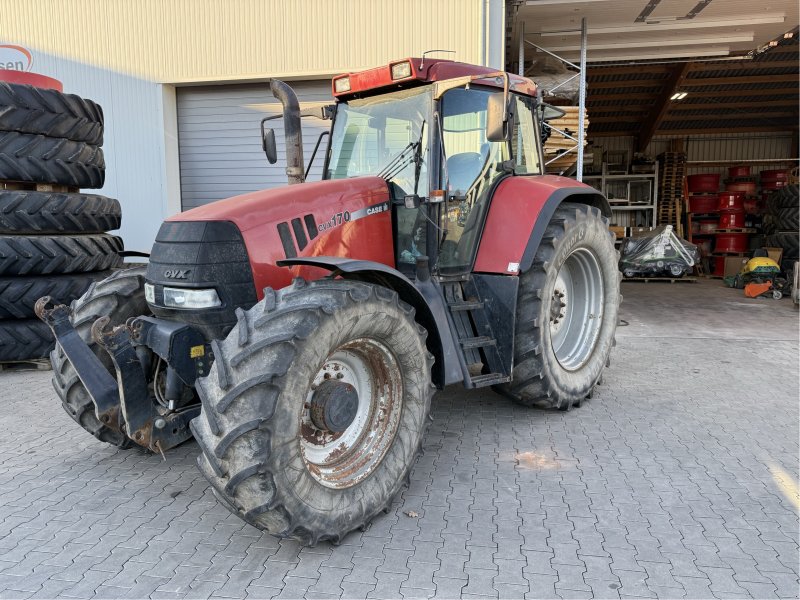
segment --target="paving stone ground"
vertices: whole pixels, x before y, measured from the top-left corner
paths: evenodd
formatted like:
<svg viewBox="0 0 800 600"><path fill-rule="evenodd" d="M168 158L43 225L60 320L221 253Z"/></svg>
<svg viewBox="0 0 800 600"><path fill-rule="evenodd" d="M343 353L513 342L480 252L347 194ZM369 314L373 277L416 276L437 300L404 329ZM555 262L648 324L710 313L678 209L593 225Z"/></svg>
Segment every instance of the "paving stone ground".
<svg viewBox="0 0 800 600"><path fill-rule="evenodd" d="M434 398L432 423L409 486L367 531L350 534L341 546L302 547L261 533L228 513L216 500L194 464L198 448L190 442L162 457L135 451L117 451L84 434L60 408L45 372L0 372L0 598L597 598L798 598L798 314L789 301L748 300L714 282L695 284L627 284L614 362L592 400L568 413L524 409L490 391L449 389Z"/></svg>

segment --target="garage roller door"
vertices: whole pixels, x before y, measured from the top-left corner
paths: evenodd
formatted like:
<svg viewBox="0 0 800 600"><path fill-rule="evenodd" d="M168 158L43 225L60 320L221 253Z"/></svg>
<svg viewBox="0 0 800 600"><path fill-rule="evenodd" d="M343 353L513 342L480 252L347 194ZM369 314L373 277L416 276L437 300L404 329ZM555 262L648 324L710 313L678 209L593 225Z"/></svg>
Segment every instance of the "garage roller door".
<svg viewBox="0 0 800 600"><path fill-rule="evenodd" d="M268 83L254 84L178 88L177 95L178 130L182 205L185 210L235 195L286 184L283 122L281 118L269 122L275 130L278 152L278 163L269 165L262 150L259 125L262 117L281 113L281 104L271 95ZM312 103L332 103L329 80L306 82L290 82L303 106ZM305 158L307 165L320 132L326 130L331 123L310 117L303 117L303 134ZM321 149L316 158L308 179L312 181L320 180L324 155Z"/></svg>

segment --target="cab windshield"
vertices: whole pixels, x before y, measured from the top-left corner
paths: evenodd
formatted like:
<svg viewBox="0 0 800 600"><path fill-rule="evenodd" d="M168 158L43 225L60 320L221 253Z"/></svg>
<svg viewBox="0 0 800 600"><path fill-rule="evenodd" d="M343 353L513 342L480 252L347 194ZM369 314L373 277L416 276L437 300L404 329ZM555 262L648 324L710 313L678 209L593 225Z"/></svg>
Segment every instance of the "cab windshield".
<svg viewBox="0 0 800 600"><path fill-rule="evenodd" d="M332 134L330 155L326 175L326 179L340 179L369 175L382 177L392 184L393 196L398 199L408 194L417 194L423 197L428 197L428 171L427 166L428 144L431 121L432 93L430 87L405 90L344 102L337 105L337 112Z"/></svg>

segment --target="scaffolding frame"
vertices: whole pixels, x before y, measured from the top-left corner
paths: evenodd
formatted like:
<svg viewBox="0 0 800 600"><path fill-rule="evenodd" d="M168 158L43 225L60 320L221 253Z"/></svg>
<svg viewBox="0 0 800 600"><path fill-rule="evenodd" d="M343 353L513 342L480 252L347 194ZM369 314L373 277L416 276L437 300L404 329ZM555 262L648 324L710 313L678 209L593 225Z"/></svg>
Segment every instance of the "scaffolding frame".
<svg viewBox="0 0 800 600"><path fill-rule="evenodd" d="M564 30L562 33L580 32L581 36L579 65L574 63L530 41L525 39L524 21L522 22L519 40L519 63L518 70L520 75L524 74L525 44L527 44L577 70L578 72L558 84L547 92L551 93L577 77L579 78L579 121L577 137L555 127L550 128L576 143L574 146L550 159L545 165L549 164L562 156L571 152L577 152L576 179L581 182L583 178L584 144L585 138L584 128L585 124L586 82L587 36L587 25L586 20L584 16L581 20L581 27L577 29Z"/></svg>

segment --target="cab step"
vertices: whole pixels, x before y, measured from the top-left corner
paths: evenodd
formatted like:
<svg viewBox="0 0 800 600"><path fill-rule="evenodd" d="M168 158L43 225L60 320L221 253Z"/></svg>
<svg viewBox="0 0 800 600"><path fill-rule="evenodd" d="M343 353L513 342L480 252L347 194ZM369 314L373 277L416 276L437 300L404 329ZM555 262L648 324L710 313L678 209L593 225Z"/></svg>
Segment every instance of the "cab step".
<svg viewBox="0 0 800 600"><path fill-rule="evenodd" d="M463 301L450 303L448 305L451 311L467 311L483 309L484 307L484 301Z"/></svg>
<svg viewBox="0 0 800 600"><path fill-rule="evenodd" d="M496 339L486 336L480 336L476 337L472 337L466 338L459 340L461 345L465 349L479 348L483 347L496 346L497 344Z"/></svg>
<svg viewBox="0 0 800 600"><path fill-rule="evenodd" d="M475 388L486 387L510 382L511 377L502 373L489 373L487 374L483 374L471 377L471 382Z"/></svg>

